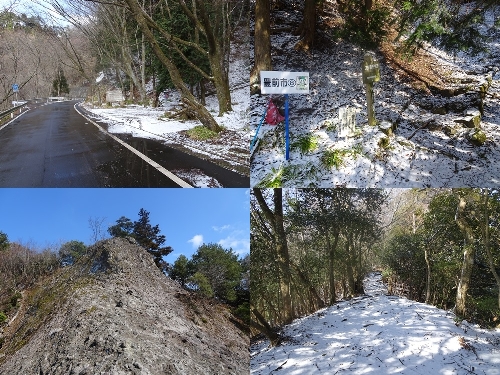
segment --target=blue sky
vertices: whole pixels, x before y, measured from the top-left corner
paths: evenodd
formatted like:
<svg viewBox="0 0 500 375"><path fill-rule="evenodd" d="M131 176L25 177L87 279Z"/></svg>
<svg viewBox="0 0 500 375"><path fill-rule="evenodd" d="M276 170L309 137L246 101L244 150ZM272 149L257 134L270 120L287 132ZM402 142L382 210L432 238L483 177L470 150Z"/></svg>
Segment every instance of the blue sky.
<svg viewBox="0 0 500 375"><path fill-rule="evenodd" d="M54 9L52 6L43 0L0 0L0 11L7 9L14 12L18 14L26 14L27 16L40 15L44 20L50 24L58 24L63 26L67 26L70 24L62 18ZM64 6L69 2L62 0L59 0L58 3Z"/></svg>
<svg viewBox="0 0 500 375"><path fill-rule="evenodd" d="M166 257L167 262L173 263L181 253L189 257L203 243L218 243L226 249L231 248L241 256L249 252L249 189L73 189L5 189L0 189L0 231L6 233L11 242L32 243L39 248L56 247L67 241L78 240L90 245L92 232L89 226L89 218L104 218L103 228L114 224L119 217L125 216L134 221L138 219L138 212L142 208L150 212L150 221L152 225L159 224L161 231L166 237L166 245L172 246L175 251Z"/></svg>

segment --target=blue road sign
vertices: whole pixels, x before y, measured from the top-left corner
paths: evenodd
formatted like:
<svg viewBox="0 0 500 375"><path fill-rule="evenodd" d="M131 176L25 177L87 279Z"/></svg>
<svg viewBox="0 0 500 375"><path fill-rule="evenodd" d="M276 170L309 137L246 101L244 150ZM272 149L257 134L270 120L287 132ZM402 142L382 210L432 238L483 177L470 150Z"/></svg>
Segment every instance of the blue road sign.
<svg viewBox="0 0 500 375"><path fill-rule="evenodd" d="M19 90L19 88L18 84L13 84L12 86L13 92L18 92Z"/></svg>

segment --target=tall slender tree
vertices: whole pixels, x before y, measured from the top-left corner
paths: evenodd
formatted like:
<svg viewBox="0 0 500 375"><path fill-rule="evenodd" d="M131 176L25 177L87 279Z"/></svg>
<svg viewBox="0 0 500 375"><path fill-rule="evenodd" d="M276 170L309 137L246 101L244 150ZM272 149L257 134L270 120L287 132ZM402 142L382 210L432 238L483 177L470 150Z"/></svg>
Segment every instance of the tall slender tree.
<svg viewBox="0 0 500 375"><path fill-rule="evenodd" d="M254 42L254 64L250 76L251 91L260 80L260 71L268 71L272 70L271 56L270 23L270 0L256 0L255 5L255 19Z"/></svg>
<svg viewBox="0 0 500 375"><path fill-rule="evenodd" d="M162 257L171 253L174 250L169 246L162 247L166 240L165 236L160 234L159 224L152 226L150 223L149 212L142 208L139 210L139 219L133 223L133 235L139 244L146 249L149 253L153 255L153 259L155 263L160 269L164 271L166 267L166 264Z"/></svg>
<svg viewBox="0 0 500 375"><path fill-rule="evenodd" d="M257 201L268 224L273 237L274 248L280 272L280 294L282 302L282 320L285 324L291 322L294 317L292 307L291 290L290 292L291 284L290 259L288 249L288 245L283 220L283 202L282 189L278 188L273 189L272 201L274 205L273 211L271 210L261 190L254 187L253 193Z"/></svg>

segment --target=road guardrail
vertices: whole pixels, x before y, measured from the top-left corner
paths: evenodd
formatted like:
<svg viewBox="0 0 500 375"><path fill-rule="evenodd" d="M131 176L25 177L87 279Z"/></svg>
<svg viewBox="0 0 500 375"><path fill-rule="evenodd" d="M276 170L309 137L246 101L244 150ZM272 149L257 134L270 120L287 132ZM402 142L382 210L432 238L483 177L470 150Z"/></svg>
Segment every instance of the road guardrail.
<svg viewBox="0 0 500 375"><path fill-rule="evenodd" d="M0 119L14 112L18 109L22 109L21 108L27 105L27 102L23 102L25 103L16 106L10 109L3 112L0 112Z"/></svg>

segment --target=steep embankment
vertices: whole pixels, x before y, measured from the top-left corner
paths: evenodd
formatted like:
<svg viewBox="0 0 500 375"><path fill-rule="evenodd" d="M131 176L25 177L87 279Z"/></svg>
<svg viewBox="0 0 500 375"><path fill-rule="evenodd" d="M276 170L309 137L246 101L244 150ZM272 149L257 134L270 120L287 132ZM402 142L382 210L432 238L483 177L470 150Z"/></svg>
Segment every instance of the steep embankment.
<svg viewBox="0 0 500 375"><path fill-rule="evenodd" d="M16 330L6 339L0 350L0 374L97 374L101 373L124 374L242 374L248 371L248 337L234 325L230 313L226 307L190 294L160 272L147 252L131 240L112 239L98 243L89 249L89 253L77 262L30 292L26 297L27 310L15 320Z"/></svg>
<svg viewBox="0 0 500 375"><path fill-rule="evenodd" d="M268 342L262 342L251 347L251 374L335 374L339 373L358 374L500 374L500 330L488 331L470 325L465 321L457 327L452 313L431 306L394 296L388 296L382 283L380 274L371 274L365 281L365 290L368 295L352 299L319 311L312 315L295 321L284 329L284 334L290 338L284 345L274 348L268 348Z"/></svg>

